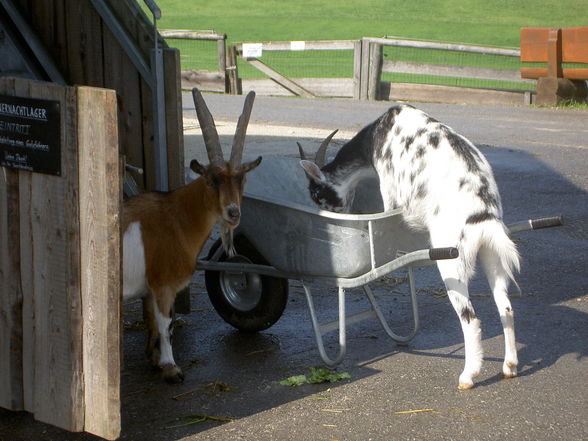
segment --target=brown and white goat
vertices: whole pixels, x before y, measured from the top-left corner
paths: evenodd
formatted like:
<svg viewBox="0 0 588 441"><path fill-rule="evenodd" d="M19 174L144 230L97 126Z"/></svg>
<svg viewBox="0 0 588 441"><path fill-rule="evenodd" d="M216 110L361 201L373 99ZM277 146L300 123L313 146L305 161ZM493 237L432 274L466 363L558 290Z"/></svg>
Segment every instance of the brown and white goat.
<svg viewBox="0 0 588 441"><path fill-rule="evenodd" d="M246 174L260 164L262 158L258 157L255 161L241 164L245 134L255 94L251 91L245 101L244 108L237 127L230 161L224 161L218 134L211 115L199 91L194 88L193 96L210 163L207 167L195 160L191 161L190 168L201 176L189 184L169 193L152 192L141 194L126 201L123 207L122 228L124 232L123 243L123 296L125 300L140 296L147 296L147 324L149 332L146 354L153 365L162 369L163 378L169 382L182 382L183 373L174 360L170 339L171 311L176 293L188 285L195 269L197 258L214 225L220 219L223 241L226 249L232 249L232 231L240 222L240 206Z"/></svg>

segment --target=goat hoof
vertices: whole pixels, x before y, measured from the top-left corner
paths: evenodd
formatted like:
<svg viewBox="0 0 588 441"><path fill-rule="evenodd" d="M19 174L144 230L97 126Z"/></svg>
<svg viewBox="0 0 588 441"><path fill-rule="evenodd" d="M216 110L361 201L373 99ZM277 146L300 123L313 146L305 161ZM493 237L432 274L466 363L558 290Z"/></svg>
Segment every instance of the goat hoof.
<svg viewBox="0 0 588 441"><path fill-rule="evenodd" d="M517 364L514 362L505 362L503 366L502 372L502 376L504 379L513 378L517 376Z"/></svg>
<svg viewBox="0 0 588 441"><path fill-rule="evenodd" d="M516 369L514 369L514 370L506 372L507 371L503 371L502 374L502 378L504 379L508 379L516 377L517 375Z"/></svg>
<svg viewBox="0 0 588 441"><path fill-rule="evenodd" d="M162 375L165 381L171 384L176 384L184 382L184 375L182 371L178 366L174 365L167 365L162 368Z"/></svg>
<svg viewBox="0 0 588 441"><path fill-rule="evenodd" d="M474 384L472 379L470 378L461 378L464 376L460 376L458 387L459 390L468 390L472 388L473 388Z"/></svg>

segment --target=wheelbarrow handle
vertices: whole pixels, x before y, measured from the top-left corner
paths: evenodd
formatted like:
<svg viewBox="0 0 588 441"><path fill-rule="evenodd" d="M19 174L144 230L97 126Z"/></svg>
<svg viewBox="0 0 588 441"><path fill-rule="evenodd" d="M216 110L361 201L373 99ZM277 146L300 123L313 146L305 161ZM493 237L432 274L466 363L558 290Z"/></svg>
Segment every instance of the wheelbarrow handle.
<svg viewBox="0 0 588 441"><path fill-rule="evenodd" d="M535 230L545 228L559 226L563 225L563 216L554 216L550 217L546 217L537 219L530 220L532 228Z"/></svg>
<svg viewBox="0 0 588 441"><path fill-rule="evenodd" d="M551 227L554 227L563 225L563 216L554 216L535 219L531 219L524 221L517 222L513 224L508 225L509 234L515 233L523 231L534 230Z"/></svg>
<svg viewBox="0 0 588 441"><path fill-rule="evenodd" d="M453 259L459 257L459 252L457 248L453 247L444 247L442 248L433 248L429 249L429 256L430 260L436 260Z"/></svg>

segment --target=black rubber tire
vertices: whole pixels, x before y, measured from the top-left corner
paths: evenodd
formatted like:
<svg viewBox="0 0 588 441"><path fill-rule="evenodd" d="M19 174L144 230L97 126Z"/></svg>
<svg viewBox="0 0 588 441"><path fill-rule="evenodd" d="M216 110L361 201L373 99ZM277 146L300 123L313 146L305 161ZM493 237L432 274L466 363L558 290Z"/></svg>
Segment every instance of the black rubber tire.
<svg viewBox="0 0 588 441"><path fill-rule="evenodd" d="M224 321L241 331L248 332L255 332L267 329L277 322L284 310L288 300L288 279L252 274L247 275L247 286L254 286L254 299L241 302L241 307L236 307L240 302L239 298L234 298L240 294L239 290L232 288L228 274L223 272L205 270L205 282L209 298L215 309ZM244 236L240 235L234 238L234 245L240 260L258 264L269 264ZM211 248L208 258L210 259L221 245L220 238ZM224 261L228 258L224 251L218 261Z"/></svg>

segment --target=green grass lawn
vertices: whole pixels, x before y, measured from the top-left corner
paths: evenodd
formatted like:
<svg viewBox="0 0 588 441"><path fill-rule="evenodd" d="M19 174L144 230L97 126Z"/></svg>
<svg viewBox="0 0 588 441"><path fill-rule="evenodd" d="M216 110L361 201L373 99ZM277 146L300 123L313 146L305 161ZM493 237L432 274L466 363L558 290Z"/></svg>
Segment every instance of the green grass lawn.
<svg viewBox="0 0 588 441"><path fill-rule="evenodd" d="M410 2L393 0L298 0L294 1L264 0L225 0L221 2L182 0L157 0L163 14L158 27L165 29L211 30L227 34L227 43L302 40L328 40L391 36L407 38L514 48L519 47L519 28L529 26L549 26L558 27L588 25L588 0L568 0L547 2L543 0L419 0ZM352 73L352 51L337 52L315 52L305 51L304 54L282 53L264 53L263 60L288 76L349 77ZM503 61L479 56L465 58L445 53L440 56L433 51L400 51L386 48L383 54L408 61L428 61L445 64L463 64L518 69L518 60ZM214 44L203 42L180 42L174 40L169 42L171 46L181 47L183 68L215 69L216 64ZM264 76L240 62L239 69L242 77Z"/></svg>
<svg viewBox="0 0 588 441"><path fill-rule="evenodd" d="M409 1L387 0L298 0L294 1L276 0L225 0L221 2L185 0L157 0L164 13L159 26L163 28L208 29L227 34L229 42L340 39L356 39L367 36L376 37L392 35L418 39L459 42L508 47L519 47L519 28L527 26L580 26L588 24L588 0L423 0Z"/></svg>

